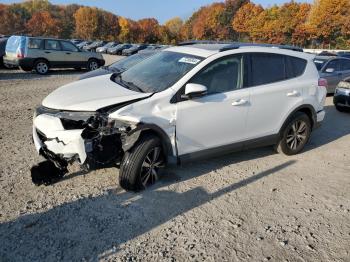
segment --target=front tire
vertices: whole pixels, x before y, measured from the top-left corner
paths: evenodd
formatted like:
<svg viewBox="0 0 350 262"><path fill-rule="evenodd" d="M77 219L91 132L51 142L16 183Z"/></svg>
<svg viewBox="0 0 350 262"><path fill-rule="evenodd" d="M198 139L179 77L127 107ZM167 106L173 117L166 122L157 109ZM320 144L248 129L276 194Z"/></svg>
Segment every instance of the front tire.
<svg viewBox="0 0 350 262"><path fill-rule="evenodd" d="M159 178L161 170L164 166L165 162L164 156L161 144L159 138L153 135L147 135L140 138L140 139L130 151L126 152L121 163L119 179L119 183L121 187L128 191L139 191L144 189L154 184Z"/></svg>
<svg viewBox="0 0 350 262"><path fill-rule="evenodd" d="M286 155L295 155L301 152L304 148L310 137L311 133L311 122L309 117L304 113L298 112L288 123L282 131L281 136L279 143L275 147L278 153L282 153Z"/></svg>
<svg viewBox="0 0 350 262"><path fill-rule="evenodd" d="M38 60L37 62L36 60L34 67L36 72L41 75L45 75L48 74L49 70L49 65L47 61L43 60Z"/></svg>

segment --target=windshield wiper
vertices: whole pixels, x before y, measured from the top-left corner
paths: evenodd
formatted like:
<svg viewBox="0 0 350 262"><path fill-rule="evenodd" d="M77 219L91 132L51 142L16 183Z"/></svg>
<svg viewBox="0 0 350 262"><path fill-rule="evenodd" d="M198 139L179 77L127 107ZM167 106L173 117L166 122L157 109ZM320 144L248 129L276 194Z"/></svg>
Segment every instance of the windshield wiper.
<svg viewBox="0 0 350 262"><path fill-rule="evenodd" d="M139 87L132 82L128 82L124 81L124 84L125 82L128 86L138 90L139 92L144 93L144 91Z"/></svg>
<svg viewBox="0 0 350 262"><path fill-rule="evenodd" d="M136 89L140 92L144 93L144 91L139 87L132 82L128 82L123 80L121 74L117 74L114 79L114 83L115 82L130 90L132 89L130 88L135 89ZM118 81L117 79L118 77Z"/></svg>

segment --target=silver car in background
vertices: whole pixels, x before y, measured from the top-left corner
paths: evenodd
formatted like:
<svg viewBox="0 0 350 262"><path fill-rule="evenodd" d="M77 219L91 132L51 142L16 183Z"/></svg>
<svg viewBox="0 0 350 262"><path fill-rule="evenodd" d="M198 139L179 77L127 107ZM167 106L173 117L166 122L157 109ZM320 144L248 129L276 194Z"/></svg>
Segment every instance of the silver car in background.
<svg viewBox="0 0 350 262"><path fill-rule="evenodd" d="M340 81L350 76L350 59L344 57L318 56L313 60L319 72L321 78L327 79L328 84L327 93L334 93L336 88Z"/></svg>

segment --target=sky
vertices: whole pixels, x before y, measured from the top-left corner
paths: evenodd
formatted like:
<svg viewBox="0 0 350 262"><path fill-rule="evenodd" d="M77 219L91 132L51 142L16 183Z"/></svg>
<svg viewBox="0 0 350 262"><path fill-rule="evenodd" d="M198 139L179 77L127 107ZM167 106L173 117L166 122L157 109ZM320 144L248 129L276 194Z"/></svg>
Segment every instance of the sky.
<svg viewBox="0 0 350 262"><path fill-rule="evenodd" d="M215 2L220 2L220 0L79 0L50 0L51 3L56 4L69 4L73 3L90 6L95 6L106 10L121 16L127 17L136 20L148 17L154 17L162 24L169 19L178 16L184 19L188 18L192 13L200 7ZM273 5L274 4L280 4L291 0L253 0L253 2L263 5L264 7ZM21 2L20 0L0 0L0 3L8 3ZM304 2L310 2L313 0L304 0Z"/></svg>

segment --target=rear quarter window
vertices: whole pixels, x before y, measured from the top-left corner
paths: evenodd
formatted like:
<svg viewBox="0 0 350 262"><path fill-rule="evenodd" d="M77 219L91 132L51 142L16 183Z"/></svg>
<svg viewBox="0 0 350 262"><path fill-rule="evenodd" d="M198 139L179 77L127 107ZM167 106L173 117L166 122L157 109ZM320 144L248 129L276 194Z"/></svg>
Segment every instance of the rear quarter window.
<svg viewBox="0 0 350 262"><path fill-rule="evenodd" d="M306 68L307 62L305 59L298 58L296 57L286 56L286 67L287 79L295 78L300 76L304 73Z"/></svg>
<svg viewBox="0 0 350 262"><path fill-rule="evenodd" d="M28 41L28 49L41 49L42 47L43 40L41 39L29 38Z"/></svg>

